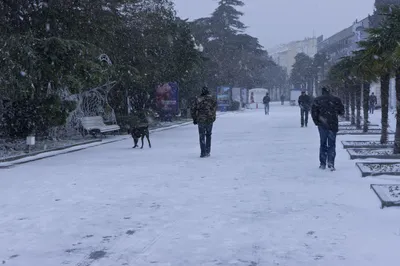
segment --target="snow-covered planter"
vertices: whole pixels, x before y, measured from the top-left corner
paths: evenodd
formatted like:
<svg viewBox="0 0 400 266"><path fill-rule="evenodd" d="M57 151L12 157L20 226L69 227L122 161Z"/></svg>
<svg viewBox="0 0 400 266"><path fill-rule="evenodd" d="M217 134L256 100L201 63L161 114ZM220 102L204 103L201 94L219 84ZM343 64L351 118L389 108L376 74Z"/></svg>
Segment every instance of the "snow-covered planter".
<svg viewBox="0 0 400 266"><path fill-rule="evenodd" d="M368 132L363 132L363 130L340 130L338 133L338 135L380 135L381 133L381 129L369 129ZM388 134L394 134L394 132L390 130L388 130Z"/></svg>
<svg viewBox="0 0 400 266"><path fill-rule="evenodd" d="M354 126L355 128L355 125L352 125L350 121L341 121L340 123L339 121L339 126ZM379 127L379 125L377 124L368 124L369 127ZM363 123L361 123L361 126L363 126Z"/></svg>
<svg viewBox="0 0 400 266"><path fill-rule="evenodd" d="M347 124L345 125L339 124L339 128L347 128L356 129L356 125ZM368 125L368 128L370 129L381 128L378 124L372 124ZM361 130L363 127L363 125L361 125Z"/></svg>
<svg viewBox="0 0 400 266"><path fill-rule="evenodd" d="M361 129L357 129L356 126L339 126L339 131L344 131L359 130L363 130L362 126ZM371 130L380 130L382 129L378 127L380 126L376 127L369 126L368 131Z"/></svg>
<svg viewBox="0 0 400 266"><path fill-rule="evenodd" d="M369 162L370 163L356 163L357 166L360 170L362 174L362 177L373 176L385 175L400 176L400 162L377 162L373 163Z"/></svg>
<svg viewBox="0 0 400 266"><path fill-rule="evenodd" d="M353 148L347 150L350 156L350 159L366 159L370 158L383 159L400 159L400 154L393 154L393 149L391 148L374 149L368 148Z"/></svg>
<svg viewBox="0 0 400 266"><path fill-rule="evenodd" d="M386 144L382 144L378 141L342 141L343 146L345 149L354 148L368 148L373 149L373 148L377 149L386 148L390 148L394 146L394 142L392 141L390 141Z"/></svg>
<svg viewBox="0 0 400 266"><path fill-rule="evenodd" d="M372 183L371 188L376 194L381 202L381 208L395 206L400 206L400 185L398 184L373 184Z"/></svg>

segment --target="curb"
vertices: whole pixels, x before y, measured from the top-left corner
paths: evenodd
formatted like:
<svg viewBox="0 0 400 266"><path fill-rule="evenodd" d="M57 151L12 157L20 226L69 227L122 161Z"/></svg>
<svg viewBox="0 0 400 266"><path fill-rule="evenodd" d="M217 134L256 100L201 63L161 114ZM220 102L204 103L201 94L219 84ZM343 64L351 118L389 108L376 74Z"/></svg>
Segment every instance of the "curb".
<svg viewBox="0 0 400 266"><path fill-rule="evenodd" d="M0 159L0 164L3 163L11 162L23 159L29 157L35 156L43 153L50 152L60 151L62 150L85 145L101 142L101 139L96 139L98 140L92 140L79 143L76 143L69 146L60 147L46 150L42 151L37 151L20 155L9 157L4 159Z"/></svg>
<svg viewBox="0 0 400 266"><path fill-rule="evenodd" d="M121 141L126 139L129 137L122 137L122 138L105 142L99 141L101 142L96 142L92 143L79 145L79 144L74 146L61 149L55 149L51 151L47 151L39 152L34 155L27 155L23 158L12 161L0 163L0 169L7 169L17 165L23 164L48 158L54 157L59 155L71 153L102 145Z"/></svg>
<svg viewBox="0 0 400 266"><path fill-rule="evenodd" d="M93 143L79 144L63 148L59 148L51 150L44 151L26 155L21 155L22 157L15 160L9 161L4 161L8 159L0 160L0 169L8 169L14 166L31 162L53 157L64 154L72 153L90 148L108 144L122 141L130 138L130 135L121 135L121 138L113 140L107 141L93 141ZM192 122L185 122L183 123L166 127L158 128L150 130L149 129L150 133L154 133L168 130L192 124Z"/></svg>

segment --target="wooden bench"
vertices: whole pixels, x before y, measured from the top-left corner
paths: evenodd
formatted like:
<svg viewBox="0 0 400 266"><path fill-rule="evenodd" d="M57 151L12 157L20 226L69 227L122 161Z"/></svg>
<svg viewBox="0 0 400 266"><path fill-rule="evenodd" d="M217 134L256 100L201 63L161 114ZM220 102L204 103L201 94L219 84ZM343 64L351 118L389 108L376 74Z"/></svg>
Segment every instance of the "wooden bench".
<svg viewBox="0 0 400 266"><path fill-rule="evenodd" d="M82 127L84 131L84 133L86 132L94 136L95 138L98 133L100 133L102 137L103 133L119 131L120 127L117 125L108 125L104 124L103 118L100 116L94 116L92 117L84 117L80 119Z"/></svg>

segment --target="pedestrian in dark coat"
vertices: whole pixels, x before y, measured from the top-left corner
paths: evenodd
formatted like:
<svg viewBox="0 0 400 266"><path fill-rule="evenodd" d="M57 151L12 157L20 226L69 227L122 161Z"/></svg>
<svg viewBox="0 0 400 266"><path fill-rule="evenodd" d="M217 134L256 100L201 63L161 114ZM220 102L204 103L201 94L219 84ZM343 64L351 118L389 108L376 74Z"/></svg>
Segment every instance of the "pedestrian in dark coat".
<svg viewBox="0 0 400 266"><path fill-rule="evenodd" d="M264 108L265 112L265 115L269 114L270 104L271 99L268 92L267 94L266 92L266 94L263 99Z"/></svg>
<svg viewBox="0 0 400 266"><path fill-rule="evenodd" d="M198 126L199 133L199 137L201 153L200 157L202 158L210 156L211 148L211 138L214 121L215 123L216 117L217 103L215 98L211 95L207 87L203 87L201 94L194 102L191 109L191 114L193 119L193 123Z"/></svg>
<svg viewBox="0 0 400 266"><path fill-rule="evenodd" d="M319 154L320 166L321 169L325 169L327 165L330 170L335 171L336 143L336 137L338 130L338 116L344 115L344 107L341 101L338 97L331 95L329 89L325 88L322 88L322 96L317 97L314 101L311 110L312 118L315 124L318 128L320 136L320 150Z"/></svg>
<svg viewBox="0 0 400 266"><path fill-rule="evenodd" d="M374 94L373 92L369 97L369 105L370 113L373 114L375 109L375 107L377 104L377 98Z"/></svg>
<svg viewBox="0 0 400 266"><path fill-rule="evenodd" d="M301 127L307 127L308 125L308 120L309 114L311 107L311 97L308 95L307 95L305 91L302 91L302 93L299 97L298 99L298 103L300 107L301 123Z"/></svg>

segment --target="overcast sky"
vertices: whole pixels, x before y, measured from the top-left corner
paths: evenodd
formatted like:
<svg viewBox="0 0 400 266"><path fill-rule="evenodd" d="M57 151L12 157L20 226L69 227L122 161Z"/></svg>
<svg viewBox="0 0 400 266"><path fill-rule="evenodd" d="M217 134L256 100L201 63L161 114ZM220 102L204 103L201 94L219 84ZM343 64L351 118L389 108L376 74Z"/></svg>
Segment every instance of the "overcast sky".
<svg viewBox="0 0 400 266"><path fill-rule="evenodd" d="M261 44L267 49L279 44L302 39L306 37L312 37L314 32L315 36L323 35L326 38L339 31L349 26L357 19L361 20L373 12L374 0L243 0L247 4L242 10L245 14L242 20L248 27L248 33L259 38ZM211 14L217 5L218 0L173 0L179 16L183 18L188 18L191 20Z"/></svg>

